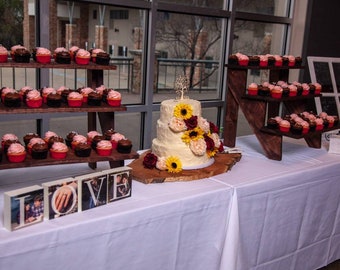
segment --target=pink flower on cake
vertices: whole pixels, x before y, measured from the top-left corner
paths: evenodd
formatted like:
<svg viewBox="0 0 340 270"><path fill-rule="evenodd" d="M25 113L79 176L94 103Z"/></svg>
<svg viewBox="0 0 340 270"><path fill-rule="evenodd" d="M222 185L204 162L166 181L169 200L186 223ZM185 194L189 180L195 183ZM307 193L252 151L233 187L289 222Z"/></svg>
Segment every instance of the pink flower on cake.
<svg viewBox="0 0 340 270"><path fill-rule="evenodd" d="M189 146L192 152L196 155L201 156L205 154L207 149L205 141L203 138L202 138L195 141L194 140L190 141Z"/></svg>
<svg viewBox="0 0 340 270"><path fill-rule="evenodd" d="M159 157L161 158L157 158L156 167L157 169L162 170L162 171L167 170L166 164L166 160L165 157Z"/></svg>
<svg viewBox="0 0 340 270"><path fill-rule="evenodd" d="M172 117L169 124L169 127L172 131L177 132L181 132L187 130L186 124L185 124L184 120L174 117Z"/></svg>
<svg viewBox="0 0 340 270"><path fill-rule="evenodd" d="M219 148L221 143L219 136L217 133L212 133L210 136L214 142L214 144L215 148Z"/></svg>
<svg viewBox="0 0 340 270"><path fill-rule="evenodd" d="M210 130L210 124L205 118L201 117L199 117L198 120L198 126L206 133L208 133Z"/></svg>

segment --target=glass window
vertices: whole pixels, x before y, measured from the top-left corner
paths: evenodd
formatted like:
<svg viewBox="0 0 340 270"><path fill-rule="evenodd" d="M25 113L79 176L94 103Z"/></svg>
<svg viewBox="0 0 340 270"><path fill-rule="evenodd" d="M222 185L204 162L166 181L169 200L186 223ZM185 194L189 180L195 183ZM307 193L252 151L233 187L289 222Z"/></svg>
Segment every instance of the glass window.
<svg viewBox="0 0 340 270"><path fill-rule="evenodd" d="M255 0L257 1L251 0L235 0L234 2L235 10L238 11L253 13L270 15L279 16L288 16L288 6L290 2L289 0Z"/></svg>
<svg viewBox="0 0 340 270"><path fill-rule="evenodd" d="M160 2L164 2L178 4L191 6L202 7L218 8L222 8L223 6L223 0L160 0Z"/></svg>
<svg viewBox="0 0 340 270"><path fill-rule="evenodd" d="M173 13L161 12L158 16L156 32L156 61L155 65L157 81L154 91L154 102L162 101L166 96L173 93L175 79L179 76L187 76L189 80L190 97L198 99L217 99L220 95L218 77L220 70L219 62L221 50L221 19L201 16L193 16Z"/></svg>

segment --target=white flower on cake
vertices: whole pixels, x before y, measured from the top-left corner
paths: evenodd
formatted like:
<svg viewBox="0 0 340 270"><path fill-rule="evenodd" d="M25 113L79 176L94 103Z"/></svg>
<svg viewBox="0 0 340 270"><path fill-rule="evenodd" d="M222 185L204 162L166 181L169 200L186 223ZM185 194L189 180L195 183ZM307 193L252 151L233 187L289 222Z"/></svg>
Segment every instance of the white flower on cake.
<svg viewBox="0 0 340 270"><path fill-rule="evenodd" d="M203 117L199 117L198 120L198 126L206 133L208 133L210 130L210 125L208 121L204 118Z"/></svg>
<svg viewBox="0 0 340 270"><path fill-rule="evenodd" d="M187 129L184 120L176 117L172 117L169 124L169 128L174 132L182 132L186 130Z"/></svg>
<svg viewBox="0 0 340 270"><path fill-rule="evenodd" d="M166 164L166 158L164 157L160 157L159 159L158 157L156 164L156 168L160 170L165 170L167 169Z"/></svg>
<svg viewBox="0 0 340 270"><path fill-rule="evenodd" d="M189 143L190 148L192 152L196 155L201 156L205 154L206 152L206 144L204 139L202 137L201 139L195 140L191 140Z"/></svg>

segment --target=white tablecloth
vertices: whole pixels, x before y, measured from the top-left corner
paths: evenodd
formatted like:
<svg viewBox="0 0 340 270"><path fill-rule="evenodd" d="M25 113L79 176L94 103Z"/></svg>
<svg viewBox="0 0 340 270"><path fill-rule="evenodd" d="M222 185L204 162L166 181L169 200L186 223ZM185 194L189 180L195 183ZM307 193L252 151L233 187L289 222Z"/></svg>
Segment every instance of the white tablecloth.
<svg viewBox="0 0 340 270"><path fill-rule="evenodd" d="M108 205L30 226L13 232L6 231L0 221L0 269L63 269L96 269L159 270L196 269L208 270L219 269L221 258L226 255L224 248L232 193L232 189L224 184L210 179L205 179L196 181L145 185L138 182L133 181L132 197L114 202ZM85 173L89 171L86 164L53 166L46 168L36 168L2 171L0 178L0 209L3 210L3 192L18 187L26 186L30 183L39 183L39 176L43 181L56 179L67 172L68 176Z"/></svg>
<svg viewBox="0 0 340 270"><path fill-rule="evenodd" d="M265 157L259 144L254 136L245 136L237 139L237 146L241 148L243 152L242 160L229 173L216 176L212 178L234 188L234 200L230 222L228 254L234 254L234 258L228 257L224 262L226 269L259 270L316 269L340 258L340 155L328 154L326 146L321 149L308 148L303 140L285 139L283 145L283 161L270 160Z"/></svg>

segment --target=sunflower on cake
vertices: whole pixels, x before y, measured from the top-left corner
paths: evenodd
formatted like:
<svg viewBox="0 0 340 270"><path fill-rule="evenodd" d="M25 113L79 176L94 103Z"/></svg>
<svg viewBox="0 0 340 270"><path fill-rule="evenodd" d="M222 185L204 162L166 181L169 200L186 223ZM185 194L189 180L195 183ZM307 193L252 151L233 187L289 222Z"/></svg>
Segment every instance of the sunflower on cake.
<svg viewBox="0 0 340 270"><path fill-rule="evenodd" d="M186 170L199 169L209 166L214 163L214 156L219 152L223 152L223 144L220 139L218 133L218 127L201 116L201 103L183 95L188 91L188 82L187 78L181 76L176 79L175 85L175 89L178 96L176 99L171 99L162 101L160 109L160 117L157 122L157 136L152 142L151 152L147 153L144 157L143 162L144 167L150 169L156 168L163 171L167 171L170 173L177 173Z"/></svg>

